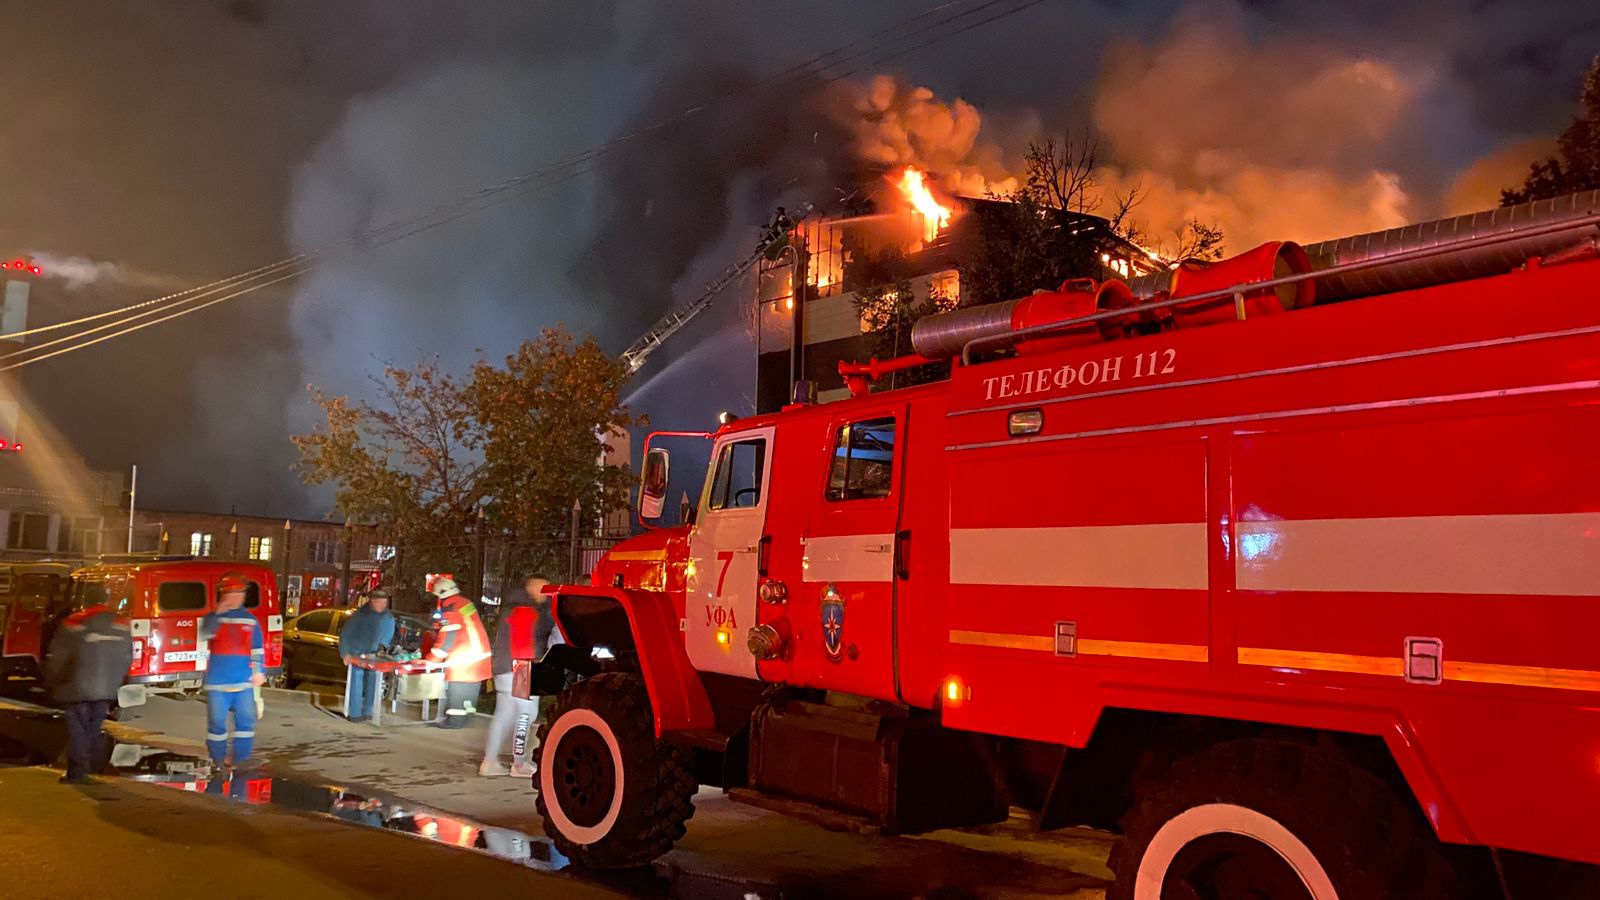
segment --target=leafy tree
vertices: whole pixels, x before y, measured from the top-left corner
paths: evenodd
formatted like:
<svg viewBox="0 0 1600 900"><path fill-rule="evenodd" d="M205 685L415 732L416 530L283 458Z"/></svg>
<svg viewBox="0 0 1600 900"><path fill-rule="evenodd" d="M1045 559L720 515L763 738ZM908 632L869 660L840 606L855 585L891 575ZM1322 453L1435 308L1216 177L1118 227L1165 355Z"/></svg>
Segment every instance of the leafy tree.
<svg viewBox="0 0 1600 900"><path fill-rule="evenodd" d="M526 341L498 367L480 360L463 395L473 418L484 431L485 487L492 521L525 539L567 536L573 502L580 502L588 517L628 506L630 482L626 468L599 465L612 436L644 422L621 403L621 393L629 377L625 364L606 354L591 338L578 342L561 330L545 329L538 339Z"/></svg>
<svg viewBox="0 0 1600 900"><path fill-rule="evenodd" d="M1581 112L1557 138L1558 156L1531 164L1529 173L1521 187L1501 191L1502 205L1510 205L1541 199L1546 199L1580 191L1600 189L1600 56L1596 56L1583 78L1580 94Z"/></svg>
<svg viewBox="0 0 1600 900"><path fill-rule="evenodd" d="M871 355L882 360L913 353L910 330L916 321L926 316L954 309L958 298L946 296L936 288L931 289L927 298L919 300L910 281L903 278L896 281L864 288L855 293L853 301L858 316L868 337ZM948 376L948 364L938 364L889 374L888 388L939 380Z"/></svg>
<svg viewBox="0 0 1600 900"><path fill-rule="evenodd" d="M1152 247L1168 259L1221 259L1224 239L1221 227L1194 219L1180 226L1169 240L1158 240L1133 216L1149 192L1137 182L1125 192L1102 198L1097 145L1091 138L1076 139L1070 133L1063 138L1031 143L1025 156L1027 177L1022 188L998 199L1008 202L978 209L981 240L974 258L963 267L962 306L991 303L1026 295L1034 290L1053 289L1069 278L1100 275L1099 247L1084 238L1102 226L1112 235L1142 247Z"/></svg>
<svg viewBox="0 0 1600 900"><path fill-rule="evenodd" d="M436 358L409 368L385 367L374 402L358 402L312 389L312 399L324 412L321 427L291 438L301 454L295 468L308 484L333 484L339 513L380 526L400 547L406 572L472 569L471 528L528 542L567 537L572 505L580 501L589 518L627 506L627 467L605 467L600 462L607 437L639 422L619 400L628 376L624 364L605 355L590 338L578 343L560 330L545 330L538 339L525 341L500 367L480 359L464 382L442 371Z"/></svg>

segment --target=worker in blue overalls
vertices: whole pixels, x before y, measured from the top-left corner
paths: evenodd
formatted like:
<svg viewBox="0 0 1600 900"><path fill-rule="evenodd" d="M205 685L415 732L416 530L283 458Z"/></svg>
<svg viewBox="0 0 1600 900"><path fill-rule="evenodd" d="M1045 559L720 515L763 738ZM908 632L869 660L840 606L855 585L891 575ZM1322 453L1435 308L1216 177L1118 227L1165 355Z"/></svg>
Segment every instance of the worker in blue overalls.
<svg viewBox="0 0 1600 900"><path fill-rule="evenodd" d="M242 768L252 754L254 733L257 717L256 688L265 683L263 636L259 621L244 605L248 583L241 574L227 573L218 581L216 609L201 619L198 636L207 646L209 657L203 686L207 700L207 746L212 762L220 768L229 762L229 738L232 737L231 766Z"/></svg>

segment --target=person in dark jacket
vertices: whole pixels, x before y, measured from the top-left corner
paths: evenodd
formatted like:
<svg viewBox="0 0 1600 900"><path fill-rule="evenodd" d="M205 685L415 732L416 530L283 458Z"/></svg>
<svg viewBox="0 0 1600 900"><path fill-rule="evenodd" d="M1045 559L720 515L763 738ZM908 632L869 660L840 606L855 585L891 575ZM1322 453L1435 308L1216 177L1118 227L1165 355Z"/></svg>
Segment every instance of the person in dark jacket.
<svg viewBox="0 0 1600 900"><path fill-rule="evenodd" d="M68 764L62 783L75 784L88 782L90 770L99 756L102 742L102 726L131 666L133 650L129 623L119 620L105 605L93 605L65 617L51 641L46 659L45 676L55 701L64 704L68 733Z"/></svg>
<svg viewBox="0 0 1600 900"><path fill-rule="evenodd" d="M368 596L367 603L358 608L344 623L339 635L339 651L346 665L350 667L349 690L346 706L348 718L353 722L362 722L370 719L377 681L377 672L353 664L357 658L369 657L393 643L396 629L395 616L388 610L389 594L382 590L374 590Z"/></svg>
<svg viewBox="0 0 1600 900"><path fill-rule="evenodd" d="M534 769L529 761L530 733L538 714L538 698L520 699L513 695L513 661L511 657L509 617L515 608L531 605L539 611L535 629L535 660L542 658L547 649L554 624L547 595L541 591L549 583L544 577L528 576L521 587L513 588L503 598L500 617L492 643L492 669L495 692L495 709L486 740L485 751L479 770L481 776L504 776L532 777ZM508 740L511 744L512 764L508 769L502 761L501 754Z"/></svg>

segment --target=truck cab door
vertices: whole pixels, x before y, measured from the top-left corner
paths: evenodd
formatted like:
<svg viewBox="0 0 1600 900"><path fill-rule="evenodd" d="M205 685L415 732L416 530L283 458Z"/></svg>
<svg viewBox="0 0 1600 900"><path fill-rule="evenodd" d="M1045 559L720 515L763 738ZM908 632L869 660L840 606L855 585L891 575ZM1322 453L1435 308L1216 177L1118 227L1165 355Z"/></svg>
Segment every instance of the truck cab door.
<svg viewBox="0 0 1600 900"><path fill-rule="evenodd" d="M710 474L689 539L689 559L685 571L685 645L694 669L756 679L756 661L747 644L746 633L757 621L757 581L770 545L766 538L766 516L775 432L771 426L718 436L712 449Z"/></svg>
<svg viewBox="0 0 1600 900"><path fill-rule="evenodd" d="M907 407L902 403L870 408L852 407L848 414L828 422L824 445L828 448L820 494L810 506L802 535L802 578L789 603L797 635L791 677L794 683L891 700L898 699L895 623L900 582L909 564L910 534L900 526Z"/></svg>

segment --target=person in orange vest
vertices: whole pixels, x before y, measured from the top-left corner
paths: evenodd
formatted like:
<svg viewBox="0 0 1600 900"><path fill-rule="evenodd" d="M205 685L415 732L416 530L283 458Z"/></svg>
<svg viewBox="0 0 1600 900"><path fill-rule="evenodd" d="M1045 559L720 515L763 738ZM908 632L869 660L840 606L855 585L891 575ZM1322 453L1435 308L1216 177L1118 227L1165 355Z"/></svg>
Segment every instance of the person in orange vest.
<svg viewBox="0 0 1600 900"><path fill-rule="evenodd" d="M445 668L446 688L444 718L437 726L447 728L465 728L475 707L482 683L492 676L491 647L485 627L473 604L464 597L453 579L440 578L429 589L438 598L440 619L439 638L429 655L429 660Z"/></svg>

